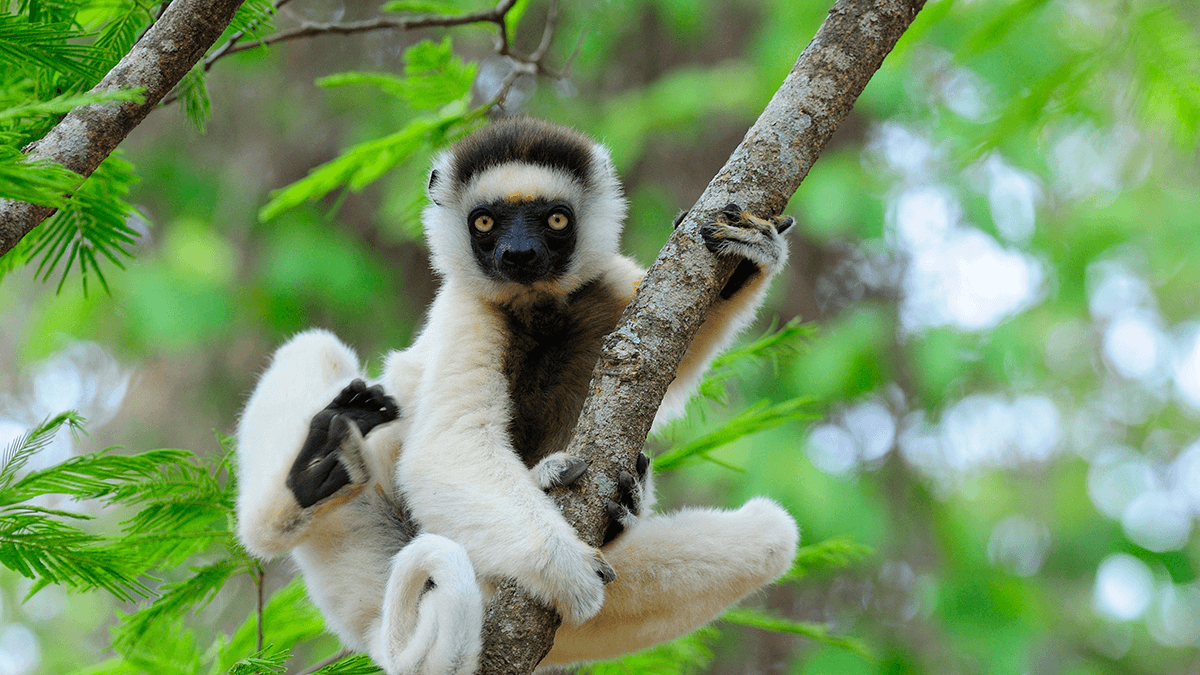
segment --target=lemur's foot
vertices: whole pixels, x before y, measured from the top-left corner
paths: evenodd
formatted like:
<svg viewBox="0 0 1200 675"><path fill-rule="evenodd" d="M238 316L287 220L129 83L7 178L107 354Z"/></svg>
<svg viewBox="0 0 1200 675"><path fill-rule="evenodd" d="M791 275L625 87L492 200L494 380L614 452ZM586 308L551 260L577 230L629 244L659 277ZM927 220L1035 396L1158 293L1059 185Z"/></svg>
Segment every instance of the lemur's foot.
<svg viewBox="0 0 1200 675"><path fill-rule="evenodd" d="M649 458L643 453L638 456L636 464L637 478L623 470L618 476L618 486L617 499L611 499L606 502L606 509L609 519L602 545L607 545L621 535L625 530L634 526L641 515L643 500L643 488L649 466Z"/></svg>
<svg viewBox="0 0 1200 675"><path fill-rule="evenodd" d="M729 299L755 274L764 273L769 276L781 269L786 259L786 247L781 236L795 221L790 217L774 217L767 221L743 209L734 203L730 203L720 212L715 220L701 225L700 230L707 248L713 253L723 257L730 256L742 259L729 281L720 293L722 298Z"/></svg>
<svg viewBox="0 0 1200 675"><path fill-rule="evenodd" d="M348 484L366 482L366 471L361 452L364 435L379 425L399 418L399 409L395 401L384 393L379 385L368 387L361 379L355 379L341 391L329 405L313 417L307 438L289 472L287 483L301 507L306 508L332 496Z"/></svg>

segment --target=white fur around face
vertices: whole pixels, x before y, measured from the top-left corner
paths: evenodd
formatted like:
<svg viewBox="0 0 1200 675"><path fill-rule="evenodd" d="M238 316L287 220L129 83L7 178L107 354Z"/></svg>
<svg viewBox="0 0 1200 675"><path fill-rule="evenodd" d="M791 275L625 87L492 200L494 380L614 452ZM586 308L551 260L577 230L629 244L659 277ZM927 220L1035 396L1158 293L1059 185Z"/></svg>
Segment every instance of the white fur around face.
<svg viewBox="0 0 1200 675"><path fill-rule="evenodd" d="M431 202L422 215L435 272L447 279L467 285L478 296L492 300L501 299L513 291L516 283L491 280L479 269L471 248L468 218L474 208L500 200L525 200L541 198L571 204L576 216L577 237L575 254L565 274L556 279L535 284L555 293L568 293L601 275L617 252L627 207L607 149L598 144L593 147L593 158L590 169L593 178L591 187L584 186L569 173L562 170L524 162L514 162L480 172L465 185L458 184L453 171L453 158L446 152L434 162L438 178L430 191Z"/></svg>

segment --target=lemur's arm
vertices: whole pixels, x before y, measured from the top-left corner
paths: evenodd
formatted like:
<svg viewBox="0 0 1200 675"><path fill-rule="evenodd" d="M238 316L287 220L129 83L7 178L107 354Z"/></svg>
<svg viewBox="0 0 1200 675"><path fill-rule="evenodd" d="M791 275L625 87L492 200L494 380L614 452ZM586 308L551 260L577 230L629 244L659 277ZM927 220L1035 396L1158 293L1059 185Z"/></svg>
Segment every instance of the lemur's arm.
<svg viewBox="0 0 1200 675"><path fill-rule="evenodd" d="M728 204L714 221L701 225L701 233L709 250L718 256L739 258L740 262L729 281L709 310L707 316L686 352L677 372L676 378L669 388L656 418L658 423L681 415L713 358L728 347L742 330L750 324L763 301L771 279L786 263L788 252L787 241L782 235L794 222L790 216L765 220L740 209L736 204ZM676 227L681 222L685 212L676 221Z"/></svg>

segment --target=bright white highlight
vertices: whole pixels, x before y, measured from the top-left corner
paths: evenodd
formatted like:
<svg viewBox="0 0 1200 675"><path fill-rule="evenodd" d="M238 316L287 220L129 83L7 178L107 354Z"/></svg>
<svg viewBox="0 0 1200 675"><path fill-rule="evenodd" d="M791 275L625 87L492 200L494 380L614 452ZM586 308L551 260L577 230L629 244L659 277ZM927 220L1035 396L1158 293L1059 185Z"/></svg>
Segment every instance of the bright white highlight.
<svg viewBox="0 0 1200 675"><path fill-rule="evenodd" d="M1166 337L1157 325L1156 316L1145 310L1129 310L1118 313L1105 330L1103 348L1105 358L1114 371L1126 378L1143 381L1159 379L1161 372L1159 366L1166 344Z"/></svg>
<svg viewBox="0 0 1200 675"><path fill-rule="evenodd" d="M41 649L37 634L24 624L16 623L7 625L0 630L0 675L24 675L36 671L41 662Z"/></svg>
<svg viewBox="0 0 1200 675"><path fill-rule="evenodd" d="M1149 607L1153 596L1154 582L1151 572L1144 562L1127 554L1118 554L1107 557L1101 564L1098 570L1093 595L1094 607L1099 614L1113 620L1128 621L1136 619L1143 615Z"/></svg>
<svg viewBox="0 0 1200 675"><path fill-rule="evenodd" d="M1200 410L1200 331L1193 328L1191 332L1191 339L1186 341L1181 350L1182 354L1175 368L1173 379L1178 393L1183 402L1194 409Z"/></svg>

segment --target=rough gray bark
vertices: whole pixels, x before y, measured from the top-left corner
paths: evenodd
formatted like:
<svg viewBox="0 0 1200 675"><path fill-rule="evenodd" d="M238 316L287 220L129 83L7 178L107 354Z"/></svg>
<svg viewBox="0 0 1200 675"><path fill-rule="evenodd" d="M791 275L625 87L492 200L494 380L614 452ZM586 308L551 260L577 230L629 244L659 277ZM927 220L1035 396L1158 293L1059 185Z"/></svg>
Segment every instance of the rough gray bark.
<svg viewBox="0 0 1200 675"><path fill-rule="evenodd" d="M221 35L244 0L174 0L163 15L91 91L98 92L144 88L144 102L116 102L81 106L71 111L44 137L24 148L30 160L49 159L84 177L90 176L95 169L204 55L207 50ZM57 209L22 202L0 199L0 257Z"/></svg>
<svg viewBox="0 0 1200 675"><path fill-rule="evenodd" d="M555 492L556 501L585 542L600 545L606 520L604 502L617 493L614 478L621 469L631 471L645 440L658 407L688 345L735 265L730 261L715 259L702 243L698 227L731 201L764 218L780 213L866 85L923 5L925 0L839 0L770 103L659 254L615 331L607 337L569 451L589 461L589 471L573 485ZM489 675L526 675L549 652L560 618L510 584L503 587L485 613L484 644L480 672Z"/></svg>

